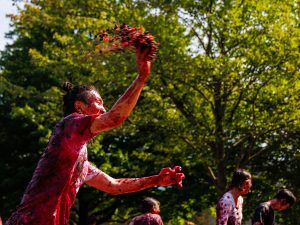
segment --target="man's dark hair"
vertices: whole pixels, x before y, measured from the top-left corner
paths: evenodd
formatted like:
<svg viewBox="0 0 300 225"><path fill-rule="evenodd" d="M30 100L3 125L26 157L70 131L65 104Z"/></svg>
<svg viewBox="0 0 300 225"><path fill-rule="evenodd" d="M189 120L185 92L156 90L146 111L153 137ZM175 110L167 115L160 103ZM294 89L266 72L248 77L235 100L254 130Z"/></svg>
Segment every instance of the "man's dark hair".
<svg viewBox="0 0 300 225"><path fill-rule="evenodd" d="M232 177L230 188L230 189L236 187L238 187L243 184L243 182L249 179L251 179L251 174L243 169L239 169L235 171Z"/></svg>
<svg viewBox="0 0 300 225"><path fill-rule="evenodd" d="M67 81L63 84L63 90L66 92L64 96L63 97L63 108L64 116L68 116L68 115L73 113L77 111L76 110L74 104L77 100L84 102L85 104L89 104L88 99L90 95L90 92L93 90L97 91L95 87L91 85L81 85L75 86L71 83Z"/></svg>
<svg viewBox="0 0 300 225"><path fill-rule="evenodd" d="M150 197L146 197L142 202L140 209L140 210L142 213L146 213L151 212L151 209L158 204L159 206L160 202L159 201L155 199Z"/></svg>
<svg viewBox="0 0 300 225"><path fill-rule="evenodd" d="M290 190L286 189L282 189L277 192L277 193L274 197L275 199L282 200L282 199L286 201L286 203L287 203L291 206L295 203L296 199L296 198Z"/></svg>
<svg viewBox="0 0 300 225"><path fill-rule="evenodd" d="M88 218L88 225L92 225L97 224L97 219L95 215L92 215L92 216Z"/></svg>

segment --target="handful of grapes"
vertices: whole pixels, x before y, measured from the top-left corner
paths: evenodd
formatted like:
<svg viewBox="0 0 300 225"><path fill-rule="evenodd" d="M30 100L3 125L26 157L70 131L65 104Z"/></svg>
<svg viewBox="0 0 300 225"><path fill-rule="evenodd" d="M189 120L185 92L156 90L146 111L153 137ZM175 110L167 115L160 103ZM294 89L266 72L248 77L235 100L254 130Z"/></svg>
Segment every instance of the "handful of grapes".
<svg viewBox="0 0 300 225"><path fill-rule="evenodd" d="M137 48L143 50L148 48L148 54L149 60L155 59L157 52L159 43L154 40L154 36L147 32L142 32L142 27L136 28L137 27L132 27L126 24L121 25L117 25L113 28L102 31L95 35L96 43L96 49L98 49L100 54L103 54L111 52L118 52L123 51L126 49L130 51L135 52Z"/></svg>

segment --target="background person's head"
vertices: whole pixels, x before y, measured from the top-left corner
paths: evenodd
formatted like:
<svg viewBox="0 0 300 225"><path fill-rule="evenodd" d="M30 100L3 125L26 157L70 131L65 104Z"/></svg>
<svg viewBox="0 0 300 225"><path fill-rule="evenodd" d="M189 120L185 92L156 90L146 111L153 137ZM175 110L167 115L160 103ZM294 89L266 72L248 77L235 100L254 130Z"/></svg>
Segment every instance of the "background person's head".
<svg viewBox="0 0 300 225"><path fill-rule="evenodd" d="M63 85L63 89L66 93L63 97L63 106L64 116L66 116L76 112L88 115L97 115L105 112L105 110L103 106L103 101L100 95L94 86L90 85L79 85L75 86L69 82L65 82Z"/></svg>
<svg viewBox="0 0 300 225"><path fill-rule="evenodd" d="M290 207L295 203L296 199L296 198L290 190L286 189L282 189L277 192L273 199L275 200L273 204L272 203L272 208L276 210L281 211L286 209Z"/></svg>
<svg viewBox="0 0 300 225"><path fill-rule="evenodd" d="M252 186L252 181L251 174L248 172L242 169L239 169L235 171L232 177L230 188L231 189L235 188L239 191L241 195L244 195L248 194Z"/></svg>
<svg viewBox="0 0 300 225"><path fill-rule="evenodd" d="M97 219L94 215L90 217L88 219L88 225L97 225Z"/></svg>
<svg viewBox="0 0 300 225"><path fill-rule="evenodd" d="M159 214L160 212L160 203L159 201L155 199L150 197L145 197L147 198L144 198L141 205L140 210L143 213L150 213Z"/></svg>

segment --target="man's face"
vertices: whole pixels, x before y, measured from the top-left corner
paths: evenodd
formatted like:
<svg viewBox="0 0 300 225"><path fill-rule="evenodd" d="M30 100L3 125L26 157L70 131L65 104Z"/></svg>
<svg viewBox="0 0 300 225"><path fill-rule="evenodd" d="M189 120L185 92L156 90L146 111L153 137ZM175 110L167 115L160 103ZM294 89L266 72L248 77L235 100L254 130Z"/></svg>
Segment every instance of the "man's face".
<svg viewBox="0 0 300 225"><path fill-rule="evenodd" d="M290 204L288 203L283 199L279 200L277 201L279 201L278 206L276 209L276 210L280 211L287 210L285 209L289 208Z"/></svg>
<svg viewBox="0 0 300 225"><path fill-rule="evenodd" d="M152 209L152 213L157 214L161 213L160 212L160 204L158 203L154 205Z"/></svg>
<svg viewBox="0 0 300 225"><path fill-rule="evenodd" d="M95 91L91 91L91 95L89 99L89 108L92 114L97 114L97 115L105 113L106 112L105 108L104 110L103 101L99 93Z"/></svg>
<svg viewBox="0 0 300 225"><path fill-rule="evenodd" d="M88 104L80 104L80 109L84 114L89 115L100 115L106 112L106 111L103 105L103 101L99 93L95 91L91 91L89 95Z"/></svg>
<svg viewBox="0 0 300 225"><path fill-rule="evenodd" d="M241 193L241 195L246 195L250 192L252 185L252 180L251 178L246 180L245 180L241 186L240 185L239 189Z"/></svg>

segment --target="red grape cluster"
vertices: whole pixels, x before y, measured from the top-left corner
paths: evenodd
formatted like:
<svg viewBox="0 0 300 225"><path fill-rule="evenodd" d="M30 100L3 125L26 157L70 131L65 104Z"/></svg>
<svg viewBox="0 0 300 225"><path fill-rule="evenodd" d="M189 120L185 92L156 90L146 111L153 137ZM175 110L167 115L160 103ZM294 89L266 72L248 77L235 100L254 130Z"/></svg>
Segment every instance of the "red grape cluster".
<svg viewBox="0 0 300 225"><path fill-rule="evenodd" d="M152 60L154 59L157 53L159 43L155 41L153 36L148 32L142 32L142 27L136 28L137 27L132 27L126 24L121 25L117 25L113 28L102 31L95 35L96 40L101 41L96 46L100 53L113 52L123 51L127 49L134 52L137 48L142 50L147 49L149 50L148 55L149 59Z"/></svg>

